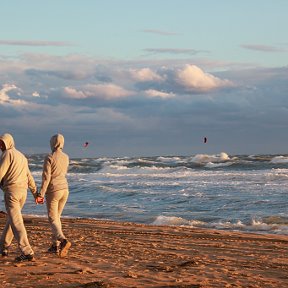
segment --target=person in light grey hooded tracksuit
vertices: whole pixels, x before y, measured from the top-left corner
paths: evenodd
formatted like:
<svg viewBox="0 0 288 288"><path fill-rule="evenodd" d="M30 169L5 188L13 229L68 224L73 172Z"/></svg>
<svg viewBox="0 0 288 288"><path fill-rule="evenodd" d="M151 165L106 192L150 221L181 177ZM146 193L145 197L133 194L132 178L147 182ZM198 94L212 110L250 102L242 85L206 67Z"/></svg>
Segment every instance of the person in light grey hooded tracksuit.
<svg viewBox="0 0 288 288"><path fill-rule="evenodd" d="M34 261L34 253L29 243L21 211L25 203L27 195L27 189L29 188L36 200L37 194L37 188L28 166L28 162L25 156L15 148L13 137L7 133L0 136L0 146L2 153L0 160L0 184L4 194L5 205L7 212L7 221L0 240L0 253L4 256L8 256L8 249L12 242L14 236L18 243L18 245L21 251L21 255L14 260L18 261Z"/></svg>
<svg viewBox="0 0 288 288"><path fill-rule="evenodd" d="M62 257L66 256L71 245L71 244L66 238L62 231L61 216L63 210L68 198L69 192L68 182L66 176L69 164L69 156L61 150L64 148L64 138L62 134L57 134L52 136L50 142L52 153L46 156L43 168L41 189L36 200L37 203L43 203L44 197L45 195L49 222L52 232L52 244L48 251L53 253L57 253Z"/></svg>

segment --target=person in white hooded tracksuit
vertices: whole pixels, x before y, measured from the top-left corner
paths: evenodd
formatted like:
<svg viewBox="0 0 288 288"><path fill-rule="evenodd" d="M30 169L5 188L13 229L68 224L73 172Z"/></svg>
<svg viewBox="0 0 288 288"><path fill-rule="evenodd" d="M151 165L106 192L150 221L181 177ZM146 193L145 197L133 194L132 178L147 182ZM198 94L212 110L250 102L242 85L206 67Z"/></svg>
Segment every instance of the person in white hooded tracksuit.
<svg viewBox="0 0 288 288"><path fill-rule="evenodd" d="M57 134L52 136L50 142L52 153L46 156L43 167L42 179L42 183L40 191L36 200L37 203L43 203L44 197L45 195L49 222L52 232L52 245L47 251L58 254L62 257L66 256L71 245L71 244L66 238L62 231L61 216L63 210L68 198L69 192L68 182L66 176L69 164L69 156L61 150L64 148L64 138L62 134Z"/></svg>
<svg viewBox="0 0 288 288"><path fill-rule="evenodd" d="M16 149L12 135L7 133L0 136L0 146L2 153L0 160L0 184L4 194L4 198L7 215L7 219L5 227L4 227L0 241L0 253L4 256L8 256L8 249L12 242L14 236L18 243L18 245L21 251L21 255L14 260L19 261L34 261L34 253L29 243L21 212L26 200L28 187L36 200L37 194L37 188L28 166L28 161L22 153Z"/></svg>

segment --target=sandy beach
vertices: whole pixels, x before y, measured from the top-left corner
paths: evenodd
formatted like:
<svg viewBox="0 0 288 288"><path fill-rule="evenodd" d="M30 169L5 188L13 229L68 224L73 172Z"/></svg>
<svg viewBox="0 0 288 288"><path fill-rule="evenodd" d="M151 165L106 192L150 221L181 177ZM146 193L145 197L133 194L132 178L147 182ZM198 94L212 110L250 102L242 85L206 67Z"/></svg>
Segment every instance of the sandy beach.
<svg viewBox="0 0 288 288"><path fill-rule="evenodd" d="M72 246L66 259L46 252L50 244L50 229L46 218L29 217L25 216L25 223L31 245L35 252L36 262L15 263L14 259L19 253L15 239L9 251L9 257L1 257L0 265L1 269L0 276L1 287L39 288L44 287L145 287L222 287L288 287L288 236L248 234L233 232L179 227L159 226L153 226L130 223L120 223L109 221L86 219L63 219L63 229ZM5 222L5 215L1 213L0 224L1 231Z"/></svg>

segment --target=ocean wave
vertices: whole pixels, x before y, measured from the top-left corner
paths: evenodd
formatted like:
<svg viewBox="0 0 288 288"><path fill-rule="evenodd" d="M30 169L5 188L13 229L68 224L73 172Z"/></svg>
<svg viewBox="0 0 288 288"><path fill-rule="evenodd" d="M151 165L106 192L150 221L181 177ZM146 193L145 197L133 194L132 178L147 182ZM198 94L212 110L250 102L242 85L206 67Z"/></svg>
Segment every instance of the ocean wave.
<svg viewBox="0 0 288 288"><path fill-rule="evenodd" d="M171 216L166 216L160 215L162 216L158 216L151 224L157 226L186 226L195 227L204 226L205 223L203 221L191 220L187 220L181 217Z"/></svg>
<svg viewBox="0 0 288 288"><path fill-rule="evenodd" d="M233 165L233 163L229 162L231 163L217 163L209 162L204 166L207 168L214 168L225 167Z"/></svg>
<svg viewBox="0 0 288 288"><path fill-rule="evenodd" d="M282 156L277 156L273 158L269 161L272 163L277 163L275 164L280 163L288 163L288 157Z"/></svg>
<svg viewBox="0 0 288 288"><path fill-rule="evenodd" d="M181 217L171 216L164 216L162 215L157 217L151 224L157 226L181 226L204 228L216 229L223 230L229 230L246 232L269 233L275 234L288 235L288 218L276 216L271 216L261 220L252 218L250 222L244 223L240 220L236 220L235 222L229 221L225 221L221 220L217 222L207 222L199 220L188 220Z"/></svg>
<svg viewBox="0 0 288 288"><path fill-rule="evenodd" d="M228 154L224 152L222 152L222 153L214 155L202 154L198 154L194 156L191 160L193 162L197 163L201 163L216 162L216 163L230 160L230 158Z"/></svg>
<svg viewBox="0 0 288 288"><path fill-rule="evenodd" d="M165 156L167 157L161 156L156 158L158 159L157 160L165 163L170 162L182 162L183 159L182 158L178 156L171 157Z"/></svg>
<svg viewBox="0 0 288 288"><path fill-rule="evenodd" d="M85 159L72 159L69 171L71 172L90 173L101 171L103 173L107 172L110 173L125 171L125 173L149 173L152 171L157 171L165 173L175 172L170 169L177 169L184 172L187 170L216 169L228 170L234 168L240 170L244 169L249 170L255 169L259 170L281 168L288 168L288 157L284 156L261 155L251 155L247 156L243 155L231 156L224 152L217 154L197 154L193 156L166 156L144 157L139 157L135 158L131 157L113 158L104 157L100 158ZM42 169L42 163L40 164L38 158L37 161L31 161L31 166L32 170Z"/></svg>

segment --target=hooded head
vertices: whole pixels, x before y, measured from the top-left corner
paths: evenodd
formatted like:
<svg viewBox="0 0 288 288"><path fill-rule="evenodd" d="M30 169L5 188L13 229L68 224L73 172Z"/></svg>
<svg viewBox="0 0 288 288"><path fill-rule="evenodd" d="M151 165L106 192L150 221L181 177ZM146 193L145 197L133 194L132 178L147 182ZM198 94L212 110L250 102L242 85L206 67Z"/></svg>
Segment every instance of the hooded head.
<svg viewBox="0 0 288 288"><path fill-rule="evenodd" d="M6 133L0 136L0 140L4 143L5 149L2 151L7 150L15 147L15 145L14 140L11 134Z"/></svg>
<svg viewBox="0 0 288 288"><path fill-rule="evenodd" d="M58 149L63 149L64 145L64 136L61 134L57 134L53 136L52 136L50 140L50 145L52 152L56 151Z"/></svg>

